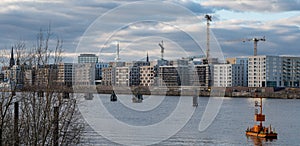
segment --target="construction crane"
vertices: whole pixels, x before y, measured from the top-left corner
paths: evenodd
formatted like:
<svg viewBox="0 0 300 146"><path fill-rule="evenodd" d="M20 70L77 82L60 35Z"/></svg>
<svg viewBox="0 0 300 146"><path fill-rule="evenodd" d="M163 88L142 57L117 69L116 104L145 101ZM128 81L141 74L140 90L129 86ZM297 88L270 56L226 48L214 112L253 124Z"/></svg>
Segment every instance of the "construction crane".
<svg viewBox="0 0 300 146"><path fill-rule="evenodd" d="M165 49L163 45L163 41L162 39L161 43L157 44L160 46L161 50L161 60L163 60L163 59L164 55L163 57L164 52L164 48Z"/></svg>
<svg viewBox="0 0 300 146"><path fill-rule="evenodd" d="M254 56L257 56L257 43L260 41L266 41L265 36L263 38L259 38L245 39L241 40L244 42L249 41L253 41L254 43Z"/></svg>
<svg viewBox="0 0 300 146"><path fill-rule="evenodd" d="M206 59L204 60L203 61L204 64L208 64L208 60L210 56L209 54L210 48L210 30L209 29L210 23L212 20L212 16L210 15L205 15L205 17L207 21L207 39L206 46L207 44L206 53Z"/></svg>

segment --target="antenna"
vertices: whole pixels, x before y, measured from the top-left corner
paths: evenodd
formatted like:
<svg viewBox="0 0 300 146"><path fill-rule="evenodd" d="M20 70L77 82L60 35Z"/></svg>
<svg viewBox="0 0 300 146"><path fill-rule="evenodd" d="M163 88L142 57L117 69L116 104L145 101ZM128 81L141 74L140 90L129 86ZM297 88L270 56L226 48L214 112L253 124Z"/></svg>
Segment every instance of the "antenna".
<svg viewBox="0 0 300 146"><path fill-rule="evenodd" d="M120 59L119 54L120 50L119 46L119 42L117 42L117 45L116 56L115 60L118 62Z"/></svg>

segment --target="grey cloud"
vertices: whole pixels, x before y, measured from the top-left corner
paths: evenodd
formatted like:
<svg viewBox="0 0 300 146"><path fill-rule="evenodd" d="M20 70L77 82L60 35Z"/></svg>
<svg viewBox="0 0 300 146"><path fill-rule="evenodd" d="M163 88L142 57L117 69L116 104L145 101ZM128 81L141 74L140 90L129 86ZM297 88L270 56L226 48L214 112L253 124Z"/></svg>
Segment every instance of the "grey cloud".
<svg viewBox="0 0 300 146"><path fill-rule="evenodd" d="M298 0L260 0L256 1L250 0L232 1L216 0L207 0L209 1L205 1L201 2L202 5L210 7L214 7L216 9L225 9L237 11L249 11L268 12L272 12L289 11L300 10L300 1Z"/></svg>
<svg viewBox="0 0 300 146"><path fill-rule="evenodd" d="M0 14L0 30L1 34L0 45L1 49L14 43L21 39L25 39L29 42L29 46L35 43L36 35L40 28L46 29L50 22L55 36L64 40L65 53L75 53L80 38L88 37L89 39L81 44L83 47L81 51L86 52L103 53L103 60L114 60L115 45L111 41L121 40L121 47L128 47L122 57L134 60L137 54L142 55L147 51L153 56L159 56L159 49L158 42L164 39L166 42L166 52L179 58L181 54L170 53L173 48L184 48L190 56L200 55L204 52L196 45L193 39L190 35L197 35L202 42L206 42L204 34L198 34L199 28L192 28L187 32L183 32L175 28L175 26L170 26L170 30L162 30L169 24L178 24L177 27L181 27L180 24L185 25L189 25L194 24L205 25L204 19L195 21L194 20L188 21L182 18L182 13L175 8L171 9L167 7L163 9L155 6L155 4L165 6L169 2L173 2L177 5L182 6L190 10L192 15L196 15L200 17L204 14L209 13L214 13L214 9L223 9L251 11L260 11L266 9L264 5L255 7L247 1L240 5L219 1L204 3L197 3L191 0L189 1L182 0L158 1L148 5L141 5L138 7L131 7L125 8L127 13L111 13L111 12L129 2L137 2L131 0L123 1L119 0L107 1L109 0L99 1L95 0L89 1L69 1L49 2L39 2L10 3L9 5L17 5L22 9L7 11ZM267 42L259 43L259 54L273 54L271 53L283 54L287 53L294 54L299 54L299 41L292 39L299 37L299 28L295 25L290 26L284 25L279 25L282 21L271 24L266 24L271 28L266 29L266 26L256 28L252 23L262 23L258 21L245 21L225 22L221 20L215 19L212 25L213 31L218 39L223 40L231 40L265 35L267 38ZM253 51L253 44L250 42L245 43L241 42L227 43L220 41L220 43L226 56L239 56L252 55ZM274 3L270 11L296 10L299 9L299 1L292 1L289 3L285 1L273 1ZM93 24L98 27L93 30L93 32L85 36L84 32ZM105 15L111 15L100 22L94 22L98 18L105 17ZM159 18L164 21L150 21ZM297 20L293 20L293 24L299 24ZM290 46L288 52L286 46ZM2 7L6 7L7 5L0 5ZM134 30L132 26L138 27ZM69 58L67 62L73 61ZM106 39L110 41L105 43ZM111 34L113 37L109 38Z"/></svg>
<svg viewBox="0 0 300 146"><path fill-rule="evenodd" d="M201 14L212 13L215 11L213 9L205 7L200 4L193 1L179 0L173 0L173 2L178 3L178 4L183 6L184 7L185 7L193 12L197 14Z"/></svg>

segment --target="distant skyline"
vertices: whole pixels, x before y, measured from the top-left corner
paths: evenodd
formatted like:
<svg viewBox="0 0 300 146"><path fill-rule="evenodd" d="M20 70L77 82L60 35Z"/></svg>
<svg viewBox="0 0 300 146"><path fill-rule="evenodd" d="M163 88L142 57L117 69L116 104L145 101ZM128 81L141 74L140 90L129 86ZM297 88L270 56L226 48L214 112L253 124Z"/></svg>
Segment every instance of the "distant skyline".
<svg viewBox="0 0 300 146"><path fill-rule="evenodd" d="M190 35L195 35L205 27L205 22L204 15L208 14L212 15L211 30L218 41L225 57L248 56L253 55L253 42L241 42L242 39L266 36L266 42L258 42L258 55L293 55L300 56L300 0L240 0L236 1L208 0L174 0L158 1L108 0L79 1L63 0L55 0L51 1L41 0L2 0L0 3L0 17L1 23L0 32L0 50L6 49L10 53L11 46L15 44L19 41L25 41L28 47L34 47L36 40L36 35L41 28L46 29L50 23L54 34L53 39L59 38L64 41L64 62L71 62L81 53L91 53L100 54L99 61L113 61L115 57L116 47L116 41L120 41L120 58L125 61L132 60L138 60L145 57L148 50L150 59L160 58L160 49L158 44L161 40L165 40L165 54L166 58L192 56L204 54L191 39ZM100 19L108 15L106 21L99 24L93 35L87 35L88 30ZM183 12L185 8L190 11L189 15L199 18L197 20L190 20ZM90 36L89 42L79 44L80 40ZM133 1L141 5L139 7L129 8ZM168 7L174 5L175 8L182 7L182 9L169 10ZM198 41L204 42L206 38L201 34L198 35L202 39ZM149 21L154 18L162 21ZM122 13L113 13L121 9ZM137 19L131 19L132 13ZM85 47L76 50L77 46ZM156 15L151 18L149 14ZM142 21L127 21L130 20L140 20ZM200 47L205 50L205 45ZM165 9L159 9L158 5ZM117 30L111 29L117 26ZM186 28L184 32L180 28ZM143 5L144 1L147 5ZM150 5L146 3L154 3Z"/></svg>

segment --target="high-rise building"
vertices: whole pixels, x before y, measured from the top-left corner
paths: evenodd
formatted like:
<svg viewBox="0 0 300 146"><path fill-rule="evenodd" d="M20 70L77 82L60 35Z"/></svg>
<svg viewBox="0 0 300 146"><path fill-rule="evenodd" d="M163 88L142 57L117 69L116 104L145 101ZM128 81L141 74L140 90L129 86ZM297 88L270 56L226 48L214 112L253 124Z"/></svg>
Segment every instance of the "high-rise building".
<svg viewBox="0 0 300 146"><path fill-rule="evenodd" d="M80 54L80 56L78 56L78 63L97 63L98 61L98 57L94 54Z"/></svg>

